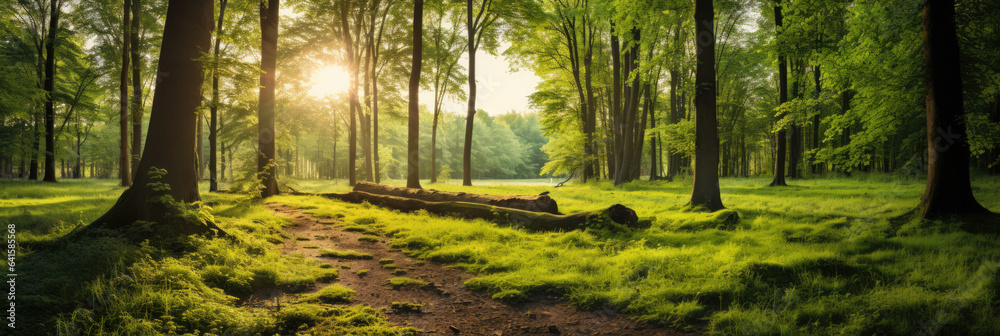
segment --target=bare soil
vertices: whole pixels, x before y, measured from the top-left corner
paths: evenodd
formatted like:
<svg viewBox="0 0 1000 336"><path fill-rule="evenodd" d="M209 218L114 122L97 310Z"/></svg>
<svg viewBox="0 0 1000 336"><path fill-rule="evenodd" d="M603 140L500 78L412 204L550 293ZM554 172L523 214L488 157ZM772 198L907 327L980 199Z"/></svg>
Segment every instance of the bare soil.
<svg viewBox="0 0 1000 336"><path fill-rule="evenodd" d="M389 246L387 237L380 237L374 242L357 240L364 233L343 231L334 225L334 220L314 217L301 210L280 204L269 204L270 209L296 223L285 230L289 238L284 241L282 253L303 255L320 260L340 269L339 284L357 291L352 304L364 304L382 310L392 324L413 326L423 334L452 335L515 335L538 334L584 335L692 335L680 331L631 320L608 309L592 311L581 311L568 306L555 296L535 296L523 303L509 304L493 300L488 293L465 289L463 283L474 276L461 270L432 262L415 259ZM350 250L372 254L374 259L366 260L334 259L319 256L319 249ZM426 281L432 285L421 288L405 287L394 290L388 286L388 278L400 276ZM393 302L422 304L417 313L391 309ZM380 259L392 259L396 269L386 269L380 263ZM366 269L368 274L361 276L355 273ZM317 291L326 284L312 290Z"/></svg>

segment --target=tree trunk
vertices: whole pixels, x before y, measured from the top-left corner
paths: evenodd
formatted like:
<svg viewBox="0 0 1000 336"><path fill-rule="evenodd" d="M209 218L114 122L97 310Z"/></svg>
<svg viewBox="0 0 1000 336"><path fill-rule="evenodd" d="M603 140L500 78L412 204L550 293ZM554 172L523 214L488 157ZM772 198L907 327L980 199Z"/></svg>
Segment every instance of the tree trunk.
<svg viewBox="0 0 1000 336"><path fill-rule="evenodd" d="M472 0L467 0L467 16L468 38L467 38L469 58L468 79L469 86L467 115L463 153L463 186L471 186L471 154L473 139L473 135L474 117L476 113L476 96L477 92L476 75L476 54L475 38L476 30L473 17L473 7Z"/></svg>
<svg viewBox="0 0 1000 336"><path fill-rule="evenodd" d="M408 161L407 188L421 188L419 180L419 91L423 43L422 35L423 5L423 0L414 0L413 28L412 33L413 37L412 44L413 47L410 79L409 84L409 98L408 109L409 113L408 124L408 141L407 145L408 151Z"/></svg>
<svg viewBox="0 0 1000 336"><path fill-rule="evenodd" d="M54 124L55 114L54 109L55 91L54 87L55 73L55 47L60 13L62 4L62 0L52 0L50 4L50 15L48 37L46 40L45 87L46 95L44 120L45 124L45 169L43 181L48 182L56 182L55 167L55 134Z"/></svg>
<svg viewBox="0 0 1000 336"><path fill-rule="evenodd" d="M196 116L195 112L201 102L201 87L204 80L203 66L196 60L210 47L213 18L213 2L209 0L169 0L157 73L161 75L153 98L150 121L145 150L139 165L142 174L138 175L134 185L125 191L111 209L79 234L101 234L94 229L123 230L138 241L154 236L168 235L172 236L205 233L216 230L223 234L214 224L189 220L180 214L177 206L161 201L160 195L169 196L173 202L194 202L200 199L196 178L194 147L194 139ZM153 232L125 230L136 221L157 221L157 226L143 228ZM150 173L154 168L167 171L161 177ZM160 183L168 185L169 189L165 190L159 187Z"/></svg>
<svg viewBox="0 0 1000 336"><path fill-rule="evenodd" d="M360 203L367 202L374 205L407 212L422 210L434 214L445 216L453 216L468 219L484 219L498 222L535 231L566 231L585 228L591 226L610 226L611 222L631 228L639 228L640 224L634 211L624 206L616 204L602 211L584 212L575 213L570 215L558 215L476 203L449 201L435 202L403 197L380 195L357 191L342 194L330 193L321 196L353 203Z"/></svg>
<svg viewBox="0 0 1000 336"><path fill-rule="evenodd" d="M432 125L431 148L431 173L430 179L431 183L437 183L436 154L437 153L436 146L437 132L439 115L440 111L439 110L440 107L435 107L435 111L433 116Z"/></svg>
<svg viewBox="0 0 1000 336"><path fill-rule="evenodd" d="M621 60L620 43L615 28L613 20L610 24L611 27L610 32L612 67L612 107L610 112L612 117L613 125L613 162L609 162L609 179L617 179L618 171L618 164L622 161L623 137L623 124L621 106L622 85L621 84Z"/></svg>
<svg viewBox="0 0 1000 336"><path fill-rule="evenodd" d="M277 169L275 159L275 141L276 135L274 131L275 87L276 54L277 48L279 17L279 0L270 0L260 2L260 19L262 40L261 45L261 68L258 119L258 172L262 179L263 188L260 197L268 197L279 193L277 182Z"/></svg>
<svg viewBox="0 0 1000 336"><path fill-rule="evenodd" d="M697 58L695 101L697 111L696 120L695 159L694 179L691 201L691 206L703 206L713 212L724 208L721 198L718 175L719 153L719 143L717 131L715 72L715 38L713 30L714 12L712 0L696 0L695 11Z"/></svg>
<svg viewBox="0 0 1000 336"><path fill-rule="evenodd" d="M774 179L769 186L787 186L785 179L785 164L786 142L786 130L783 126L777 133L777 143L775 156L774 175ZM787 64L785 56L779 53L778 57L779 77L779 106L787 101ZM779 30L783 26L783 21L781 0L777 0L774 8L776 25Z"/></svg>
<svg viewBox="0 0 1000 336"><path fill-rule="evenodd" d="M811 174L819 174L822 170L822 165L816 163L815 153L818 153L818 149L820 145L820 122L821 122L819 105L816 106L817 113L813 116L812 121L811 148L815 151L810 161L812 162L811 169ZM821 80L821 69L820 65L816 65L814 69L814 80L816 89L815 92L815 98L819 100L822 91Z"/></svg>
<svg viewBox="0 0 1000 336"><path fill-rule="evenodd" d="M133 93L131 107L131 121L132 135L131 154L132 178L135 179L142 149L142 129L143 109L141 72L142 62L142 58L139 47L140 43L140 26L141 0L131 0L132 9L132 16L130 34L131 38L130 49L131 54L132 82Z"/></svg>
<svg viewBox="0 0 1000 336"><path fill-rule="evenodd" d="M969 170L970 152L964 117L963 94L958 41L956 33L954 0L929 0L924 2L923 12L924 48L927 124L927 141L929 162L928 181L918 209L922 218L937 219L950 217L989 214L988 210L979 204L972 193ZM996 230L994 223L975 223Z"/></svg>
<svg viewBox="0 0 1000 336"><path fill-rule="evenodd" d="M124 0L123 13L123 21L122 60L122 66L120 76L120 156L120 177L122 186L132 186L132 179L130 165L129 130L129 105L128 92L129 80L128 73L130 57L129 53L130 45L130 35L129 30L131 26L130 17L131 0Z"/></svg>
<svg viewBox="0 0 1000 336"><path fill-rule="evenodd" d="M453 201L485 204L531 211L559 214L557 202L546 195L498 195L459 193L441 191L429 189L405 188L391 186L365 182L359 182L352 191L357 191L381 195L410 198L434 202L449 202Z"/></svg>
<svg viewBox="0 0 1000 336"><path fill-rule="evenodd" d="M354 92L352 88L349 93L350 99L348 139L349 137L349 152L348 165L349 185L352 186L357 183L356 174L357 139L356 110ZM346 42L344 43L348 60L348 67L353 69L354 59L353 42L351 38L349 27L347 19L348 7L347 1L341 1L341 25L343 37Z"/></svg>
<svg viewBox="0 0 1000 336"><path fill-rule="evenodd" d="M670 121L671 124L677 124L680 120L680 103L677 98L677 90L679 83L679 71L675 70L670 70L670 104L671 108ZM680 169L680 153L671 150L668 157L667 180L672 181Z"/></svg>
<svg viewBox="0 0 1000 336"><path fill-rule="evenodd" d="M220 0L220 10L217 21L213 59L212 84L212 100L210 108L209 145L210 149L209 160L209 175L210 184L209 191L213 192L218 191L218 138L217 140L219 127L218 125L219 83L219 75L218 71L220 56L221 39L226 7L228 0Z"/></svg>

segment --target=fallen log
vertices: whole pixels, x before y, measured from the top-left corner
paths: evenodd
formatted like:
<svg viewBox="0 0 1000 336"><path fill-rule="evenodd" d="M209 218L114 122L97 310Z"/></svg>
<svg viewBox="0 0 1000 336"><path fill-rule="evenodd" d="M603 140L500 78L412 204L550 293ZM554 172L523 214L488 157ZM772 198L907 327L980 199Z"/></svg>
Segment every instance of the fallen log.
<svg viewBox="0 0 1000 336"><path fill-rule="evenodd" d="M632 228L639 228L640 221L633 210L618 203L600 211L583 212L566 215L559 215L541 212L536 212L478 203L449 201L445 202L426 201L412 198L375 194L359 191L353 191L346 193L328 193L319 195L329 198L336 199L352 203L360 203L367 202L373 205L408 212L423 210L433 214L470 219L484 219L536 231L567 231L589 227L612 227L616 225L620 225Z"/></svg>
<svg viewBox="0 0 1000 336"><path fill-rule="evenodd" d="M374 194L410 198L432 202L463 202L484 204L537 212L543 212L560 215L556 201L547 195L492 195L449 192L425 189L396 187L368 182L358 182L352 190Z"/></svg>

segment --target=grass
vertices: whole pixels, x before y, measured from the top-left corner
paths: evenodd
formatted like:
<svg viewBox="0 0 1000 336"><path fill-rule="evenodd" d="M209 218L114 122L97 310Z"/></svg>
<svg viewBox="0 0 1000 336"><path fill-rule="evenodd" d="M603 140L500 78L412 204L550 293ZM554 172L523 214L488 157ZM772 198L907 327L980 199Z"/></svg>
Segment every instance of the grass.
<svg viewBox="0 0 1000 336"><path fill-rule="evenodd" d="M856 174L852 179L790 180L791 187L771 188L765 178L723 178L721 184L723 203L743 218L736 226L720 228L714 214L688 211L685 206L690 196L691 180L628 183L618 188L606 183L573 184L560 188L535 184L465 187L449 184L424 184L425 188L491 194L536 194L548 190L565 213L597 210L617 202L635 209L641 217L653 217L650 229L626 232L601 230L543 233L513 229L478 220L461 220L422 213L405 214L362 204L350 204L317 197L281 196L272 200L301 207L318 216L336 217L351 225L390 236L392 246L417 257L459 266L478 275L464 284L468 287L489 292L498 300L518 301L540 293L560 295L579 308L613 308L638 319L714 334L787 334L902 335L933 330L959 334L1000 334L1000 244L994 236L969 234L958 229L958 222L896 223L889 220L916 207L924 188L923 180L901 176ZM980 203L995 212L1000 212L1000 178L976 176L972 187ZM309 190L341 192L349 188L311 180Z"/></svg>
<svg viewBox="0 0 1000 336"><path fill-rule="evenodd" d="M355 291L351 289L338 285L330 285L313 294L306 295L301 298L300 301L305 302L319 302L332 304L341 303L349 303L354 297Z"/></svg>
<svg viewBox="0 0 1000 336"><path fill-rule="evenodd" d="M60 240L63 236L97 218L112 205L123 190L112 180L66 180L56 184L22 181L0 180L0 221L16 224L18 244L18 310L17 329L24 334L141 335L206 334L293 334L300 331L331 334L412 335L413 329L392 327L379 312L364 306L341 307L286 305L276 314L273 309L244 307L241 302L257 291L301 292L337 278L338 270L299 255L282 255L273 242L282 242L281 230L288 222L270 212L259 202L237 195L203 194L203 201L211 206L215 221L232 236L227 239L187 238L180 250L162 250L155 241L136 245L112 234L81 241ZM309 320L304 330L297 319Z"/></svg>
<svg viewBox="0 0 1000 336"><path fill-rule="evenodd" d="M319 250L321 258L322 257L341 259L373 259L373 256L370 254L361 252L346 250L339 250L321 249Z"/></svg>
<svg viewBox="0 0 1000 336"><path fill-rule="evenodd" d="M387 280L388 285L393 289L399 289L407 287L416 288L422 288L430 285L430 283L422 280L405 277L394 277Z"/></svg>

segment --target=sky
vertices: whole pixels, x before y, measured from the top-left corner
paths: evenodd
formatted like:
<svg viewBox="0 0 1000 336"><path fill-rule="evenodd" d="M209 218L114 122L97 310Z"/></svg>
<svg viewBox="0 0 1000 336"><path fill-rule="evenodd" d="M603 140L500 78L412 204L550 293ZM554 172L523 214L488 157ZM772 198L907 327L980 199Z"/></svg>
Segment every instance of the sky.
<svg viewBox="0 0 1000 336"><path fill-rule="evenodd" d="M510 72L510 63L501 56L493 56L479 49L476 60L477 96L476 107L491 115L503 114L513 110L522 113L534 110L529 105L528 96L533 93L541 79L532 72L524 69L514 72ZM464 115L468 109L466 101L457 101L453 98L446 97L442 107L444 111L450 113L458 113ZM429 107L433 105L433 91L420 90L420 103ZM468 53L466 52L460 59L459 64L468 67ZM509 43L504 42L500 49L509 48ZM463 85L463 91L468 92L468 84Z"/></svg>

